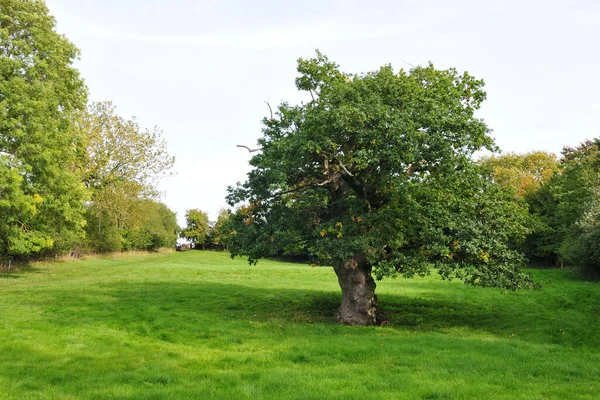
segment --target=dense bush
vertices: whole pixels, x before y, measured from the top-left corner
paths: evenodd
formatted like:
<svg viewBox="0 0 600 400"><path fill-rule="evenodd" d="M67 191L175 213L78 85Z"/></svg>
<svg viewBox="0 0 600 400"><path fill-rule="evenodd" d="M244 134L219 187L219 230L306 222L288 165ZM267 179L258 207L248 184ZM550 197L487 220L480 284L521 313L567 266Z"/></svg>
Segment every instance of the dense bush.
<svg viewBox="0 0 600 400"><path fill-rule="evenodd" d="M133 213L125 219L119 220L112 218L106 213L91 206L86 215L88 223L86 227L86 247L89 251L98 252L111 252L127 250L153 250L163 247L174 247L179 231L175 213L163 204L152 200L140 200L134 199L128 210Z"/></svg>

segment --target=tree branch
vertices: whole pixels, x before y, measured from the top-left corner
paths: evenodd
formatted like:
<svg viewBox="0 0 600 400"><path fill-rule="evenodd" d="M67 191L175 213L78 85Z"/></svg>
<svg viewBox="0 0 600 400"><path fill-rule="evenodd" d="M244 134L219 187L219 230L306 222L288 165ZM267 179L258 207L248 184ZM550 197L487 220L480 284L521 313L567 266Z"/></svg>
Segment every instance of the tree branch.
<svg viewBox="0 0 600 400"><path fill-rule="evenodd" d="M243 145L236 145L236 147L245 148L250 152L248 153L258 152L256 151L261 151L262 149L263 148L251 149L247 146Z"/></svg>
<svg viewBox="0 0 600 400"><path fill-rule="evenodd" d="M341 161L341 160L334 156L333 158L339 163L340 167L344 170L346 174L352 177L354 177L354 175L350 172L349 171L346 167Z"/></svg>
<svg viewBox="0 0 600 400"><path fill-rule="evenodd" d="M276 193L275 193L268 199L275 199L284 195L287 194L293 193L306 188L311 187L311 185L300 185L298 186L288 190L283 191Z"/></svg>
<svg viewBox="0 0 600 400"><path fill-rule="evenodd" d="M326 185L327 184L332 182L336 179L341 177L341 174L337 173L332 174L330 177L323 181L318 183L316 183L316 185L321 187Z"/></svg>
<svg viewBox="0 0 600 400"><path fill-rule="evenodd" d="M270 112L270 119L272 120L274 119L273 114L272 108L269 102L267 101L265 101L265 103L268 107Z"/></svg>

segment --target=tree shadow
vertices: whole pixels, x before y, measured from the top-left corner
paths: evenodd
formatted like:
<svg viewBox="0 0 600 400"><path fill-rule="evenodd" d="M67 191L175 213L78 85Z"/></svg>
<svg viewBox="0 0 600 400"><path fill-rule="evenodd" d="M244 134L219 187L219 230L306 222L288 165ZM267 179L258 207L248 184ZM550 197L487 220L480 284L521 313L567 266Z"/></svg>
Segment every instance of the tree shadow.
<svg viewBox="0 0 600 400"><path fill-rule="evenodd" d="M24 274L31 273L40 273L41 271L40 269L33 266L29 264L13 264L10 272L3 270L0 271L0 279L17 279L22 278Z"/></svg>
<svg viewBox="0 0 600 400"><path fill-rule="evenodd" d="M228 324L261 324L262 329L280 329L281 325L334 324L333 315L339 305L341 293L307 290L267 288L261 289L240 285L213 283L155 283L121 283L104 285L98 288L98 294L90 291L57 293L56 306L50 308L48 316L60 324L102 323L166 340L183 341L204 336L212 337L227 329ZM594 316L589 316L589 321L580 321L581 326L572 327L572 334L565 336L565 329L572 323L571 316L557 311L549 317L527 310L527 306L513 303L502 304L503 299L500 294L493 307L483 299L479 305L471 300L463 302L444 297L444 293L440 293L438 298L431 298L431 292L426 299L387 294L380 297L380 303L387 319L384 329L448 333L448 329L461 328L506 337L516 336L520 339L534 342L600 346L597 338L588 331L599 327Z"/></svg>
<svg viewBox="0 0 600 400"><path fill-rule="evenodd" d="M17 279L21 278L21 275L18 275L13 272L0 272L0 279Z"/></svg>

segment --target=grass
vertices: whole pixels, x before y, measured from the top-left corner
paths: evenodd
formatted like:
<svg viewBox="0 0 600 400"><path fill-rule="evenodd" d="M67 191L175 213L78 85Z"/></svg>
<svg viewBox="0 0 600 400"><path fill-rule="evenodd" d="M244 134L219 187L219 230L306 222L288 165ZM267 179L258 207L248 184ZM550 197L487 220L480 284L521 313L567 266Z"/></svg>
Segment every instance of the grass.
<svg viewBox="0 0 600 400"><path fill-rule="evenodd" d="M504 293L500 290L468 287L458 282L444 282L435 277L381 281L378 286L379 301L390 321L385 327L349 327L334 324L331 319L341 297L332 269L265 261L251 267L242 259L231 260L223 253L193 251L180 253L110 257L50 264L38 264L18 273L0 274L0 399L339 399L600 399L600 285L576 280L563 270L532 270L536 280L544 284L541 290Z"/></svg>

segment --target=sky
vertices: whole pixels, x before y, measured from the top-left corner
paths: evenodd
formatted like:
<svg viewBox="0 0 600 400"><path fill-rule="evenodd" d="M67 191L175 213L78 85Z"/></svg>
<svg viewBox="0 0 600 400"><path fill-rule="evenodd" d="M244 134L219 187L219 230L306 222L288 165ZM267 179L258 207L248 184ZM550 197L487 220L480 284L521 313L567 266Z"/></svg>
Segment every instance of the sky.
<svg viewBox="0 0 600 400"><path fill-rule="evenodd" d="M186 209L200 208L215 220L219 209L225 207L226 187L245 179L251 154L235 145L255 146L261 134L261 119L269 114L265 101L275 106L281 102L297 103L306 98L294 88L297 59L313 57L317 48L349 73L369 72L389 63L396 69L432 63L438 68L458 68L486 81L487 98L478 115L487 122L498 145L504 152L549 151L559 153L563 146L573 146L600 135L600 2L593 0L507 0L500 2L453 0L386 1L324 0L283 1L279 0L204 0L45 0L57 23L57 29L81 49L81 58L75 64L88 84L91 101L112 101L123 118L136 117L142 127L160 127L176 162L172 175L161 181L162 201L177 213L182 226Z"/></svg>

